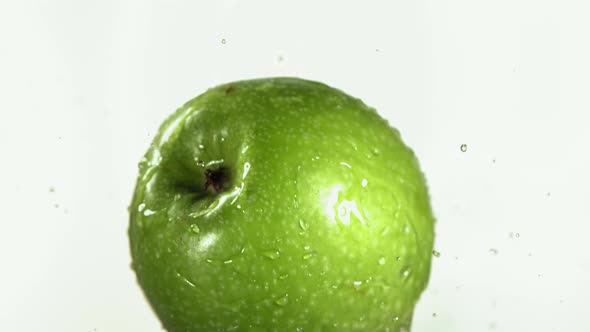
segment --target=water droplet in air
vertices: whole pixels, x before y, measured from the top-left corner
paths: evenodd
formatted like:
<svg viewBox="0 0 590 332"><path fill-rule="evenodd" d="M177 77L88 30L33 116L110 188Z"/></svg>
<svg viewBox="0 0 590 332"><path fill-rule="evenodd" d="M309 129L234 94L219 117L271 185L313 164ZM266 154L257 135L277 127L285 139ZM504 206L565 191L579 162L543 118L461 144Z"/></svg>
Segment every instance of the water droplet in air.
<svg viewBox="0 0 590 332"><path fill-rule="evenodd" d="M521 236L519 235L521 234L517 233L515 234L516 238L519 238Z"/></svg>
<svg viewBox="0 0 590 332"><path fill-rule="evenodd" d="M462 152L466 152L467 150L467 146L466 144L462 144L460 147L460 149Z"/></svg>
<svg viewBox="0 0 590 332"><path fill-rule="evenodd" d="M435 250L434 249L432 253L434 257L439 257L441 256L440 252L439 252Z"/></svg>
<svg viewBox="0 0 590 332"><path fill-rule="evenodd" d="M53 187L49 187L49 192L51 193L55 192L55 188Z"/></svg>
<svg viewBox="0 0 590 332"><path fill-rule="evenodd" d="M499 254L498 253L498 250L494 248L490 248L492 249L489 249L490 254L495 255Z"/></svg>
<svg viewBox="0 0 590 332"><path fill-rule="evenodd" d="M270 260L275 260L279 258L280 256L280 251L275 249L276 250L268 250L263 252L263 255L267 258L272 259Z"/></svg>
<svg viewBox="0 0 590 332"><path fill-rule="evenodd" d="M200 229L197 224L191 224L190 227L190 231L196 234L199 234L200 233Z"/></svg>
<svg viewBox="0 0 590 332"><path fill-rule="evenodd" d="M432 313L432 316L435 317L438 315L436 313Z"/></svg>
<svg viewBox="0 0 590 332"><path fill-rule="evenodd" d="M222 44L226 44L227 40L224 38L222 38L221 41Z"/></svg>
<svg viewBox="0 0 590 332"><path fill-rule="evenodd" d="M386 261L385 257L381 256L378 260L378 264L381 265L385 265Z"/></svg>

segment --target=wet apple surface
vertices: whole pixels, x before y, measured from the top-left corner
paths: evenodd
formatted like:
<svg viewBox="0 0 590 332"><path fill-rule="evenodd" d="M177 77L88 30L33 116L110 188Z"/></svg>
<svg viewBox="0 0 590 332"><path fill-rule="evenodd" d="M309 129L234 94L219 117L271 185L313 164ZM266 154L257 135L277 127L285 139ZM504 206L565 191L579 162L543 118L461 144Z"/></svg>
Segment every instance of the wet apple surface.
<svg viewBox="0 0 590 332"><path fill-rule="evenodd" d="M166 120L139 166L139 175L130 209L129 237L134 270L146 297L165 328L171 332L216 331L396 331L409 329L415 304L428 282L433 245L434 221L424 177L412 150L403 143L397 130L361 101L324 84L295 78L269 78L228 83L211 89L185 104Z"/></svg>

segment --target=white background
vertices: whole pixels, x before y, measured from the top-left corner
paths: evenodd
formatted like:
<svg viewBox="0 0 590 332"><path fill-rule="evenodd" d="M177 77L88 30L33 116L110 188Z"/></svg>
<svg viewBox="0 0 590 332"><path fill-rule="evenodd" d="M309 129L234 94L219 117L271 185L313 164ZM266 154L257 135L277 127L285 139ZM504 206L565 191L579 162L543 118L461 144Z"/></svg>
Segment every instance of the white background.
<svg viewBox="0 0 590 332"><path fill-rule="evenodd" d="M0 331L113 332L160 331L159 323L151 312L132 274L126 234L127 213L139 161L161 121L174 109L211 86L233 80L269 76L297 76L322 81L363 99L399 128L406 142L413 147L427 176L438 221L436 247L442 256L434 259L431 281L416 310L414 331L589 331L590 256L587 244L590 231L590 129L590 6L584 1L501 0L333 1L157 1L1 0L0 7L0 203L2 209L0 235Z"/></svg>

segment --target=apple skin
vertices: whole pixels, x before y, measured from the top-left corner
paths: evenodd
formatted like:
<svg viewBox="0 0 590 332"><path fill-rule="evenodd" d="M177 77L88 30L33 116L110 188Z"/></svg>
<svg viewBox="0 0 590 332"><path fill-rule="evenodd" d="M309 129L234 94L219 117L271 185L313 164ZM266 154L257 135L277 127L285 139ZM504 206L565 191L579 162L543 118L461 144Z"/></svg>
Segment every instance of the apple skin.
<svg viewBox="0 0 590 332"><path fill-rule="evenodd" d="M424 177L413 152L402 141L398 132L362 101L321 83L285 77L239 81L215 87L185 104L165 121L139 166L139 174L130 209L129 234L133 268L146 297L165 328L171 332L222 331L406 331L410 328L414 306L429 280L434 234L434 221ZM222 172L215 186L207 175L212 171Z"/></svg>

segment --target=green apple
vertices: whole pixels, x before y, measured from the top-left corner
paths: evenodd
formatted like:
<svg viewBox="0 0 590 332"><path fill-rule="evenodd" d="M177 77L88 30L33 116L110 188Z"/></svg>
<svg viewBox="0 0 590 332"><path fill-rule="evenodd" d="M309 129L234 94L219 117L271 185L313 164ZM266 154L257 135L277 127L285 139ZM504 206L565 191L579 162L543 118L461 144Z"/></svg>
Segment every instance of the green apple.
<svg viewBox="0 0 590 332"><path fill-rule="evenodd" d="M139 175L130 209L129 237L134 270L145 295L165 328L170 332L223 331L402 331L409 329L415 304L428 283L433 246L434 221L424 177L413 152L403 143L397 130L361 101L324 84L295 78L267 78L235 82L215 87L185 104L164 122L139 167Z"/></svg>

